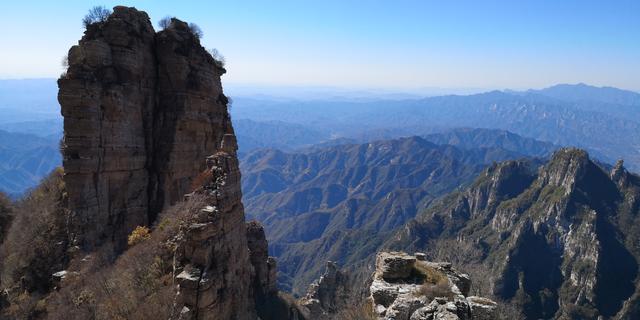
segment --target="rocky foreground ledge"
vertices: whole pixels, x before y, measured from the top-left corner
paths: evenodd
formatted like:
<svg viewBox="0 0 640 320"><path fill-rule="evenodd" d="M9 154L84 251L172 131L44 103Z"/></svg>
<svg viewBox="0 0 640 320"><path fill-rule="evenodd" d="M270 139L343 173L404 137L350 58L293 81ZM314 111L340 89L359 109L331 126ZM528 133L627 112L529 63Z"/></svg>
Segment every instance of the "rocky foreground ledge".
<svg viewBox="0 0 640 320"><path fill-rule="evenodd" d="M401 252L379 252L376 259L376 269L370 289L372 305L379 319L408 320L456 319L467 320L480 320L497 319L497 303L489 299L475 296L468 296L471 286L471 281L468 275L458 272L448 263L429 262L423 253L418 253L411 255Z"/></svg>

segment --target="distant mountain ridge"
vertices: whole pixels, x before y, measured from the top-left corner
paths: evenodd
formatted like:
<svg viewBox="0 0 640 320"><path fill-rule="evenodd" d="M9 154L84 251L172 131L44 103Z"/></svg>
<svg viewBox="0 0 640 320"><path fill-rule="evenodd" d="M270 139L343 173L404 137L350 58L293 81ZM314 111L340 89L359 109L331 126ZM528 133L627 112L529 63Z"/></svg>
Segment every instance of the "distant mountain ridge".
<svg viewBox="0 0 640 320"><path fill-rule="evenodd" d="M607 87L601 88L581 84L575 85L563 84L539 90L501 92L497 91L465 96L443 96L420 99L356 102L318 99L307 101L279 100L261 100L239 97L235 99L232 110L241 153L246 153L258 148L276 148L288 151L349 143L357 143L417 135L424 136L462 127L503 130L561 146L576 146L587 149L593 157L613 164L619 157L625 160L630 171L640 171L640 109L637 104L639 93ZM14 133L25 133L51 140L47 153L34 149L33 158L43 155L52 162L59 162L59 156L54 153L62 128L58 105L54 97L47 96L57 88L54 79L35 79L37 80L0 81L0 129ZM34 185L38 179L22 171L14 172L0 179L0 185L15 195ZM31 159L32 155L22 154L12 159ZM40 166L31 163L31 168ZM10 147L5 152L12 152Z"/></svg>
<svg viewBox="0 0 640 320"><path fill-rule="evenodd" d="M43 138L28 134L12 133L0 130L0 191L4 192L15 198L19 196L25 191L37 185L43 177L50 173L53 169L61 164L61 156L58 147L59 139L51 138Z"/></svg>
<svg viewBox="0 0 640 320"><path fill-rule="evenodd" d="M520 136L511 132L505 130L489 129L467 128L460 128L438 133L434 133L423 136L424 139L433 143L451 145L465 149L488 148L497 148L505 150L528 157L547 157L558 147L550 143Z"/></svg>
<svg viewBox="0 0 640 320"><path fill-rule="evenodd" d="M530 93L535 93L562 100L578 102L585 101L593 101L616 105L633 106L640 107L640 93L611 87L597 87L588 85L583 83L577 84L560 84L538 90L526 90Z"/></svg>
<svg viewBox="0 0 640 320"><path fill-rule="evenodd" d="M640 297L637 280L640 252L636 244L640 238L639 221L640 177L629 173L620 161L609 173L590 160L586 152L576 149L561 149L540 170L523 161L509 161L491 166L480 175L472 185L461 191L452 193L410 222L387 241L386 247L407 250L423 250L427 252L447 251L449 257L464 268L485 276L486 282L479 284L486 293L511 302L520 307L528 319L546 318L594 319L600 316L622 319L634 319L640 317Z"/></svg>
<svg viewBox="0 0 640 320"><path fill-rule="evenodd" d="M257 150L246 155L241 160L243 199L249 217L258 219L265 224L272 251L280 260L281 285L299 294L321 273L327 259L347 265L360 263L380 246L390 233L430 205L433 200L469 182L488 164L507 159L550 154L554 149L553 145L533 141L536 148L529 148L531 141L510 133L496 130L464 130L454 133L429 136L434 140L447 141L455 134L465 142L456 147L449 145L438 145L419 137L413 137L359 144L347 144L315 149L305 152L287 153L277 150ZM521 148L516 151L490 145L496 141L512 141L502 146ZM478 145L467 144L466 141L477 141Z"/></svg>
<svg viewBox="0 0 640 320"><path fill-rule="evenodd" d="M250 152L255 149L264 148L274 148L287 151L302 147L311 145L329 139L328 133L306 127L302 125L277 121L260 122L247 119L234 120L235 130L238 140L240 153Z"/></svg>
<svg viewBox="0 0 640 320"><path fill-rule="evenodd" d="M238 107L234 109L234 116L259 121L277 120L302 124L310 128L319 128L330 131L334 136L347 138L361 136L369 132L383 132L386 138L402 136L421 135L457 127L489 128L507 130L523 136L560 145L581 147L586 149L595 157L612 163L623 157L631 171L640 169L640 146L637 138L640 134L640 107L629 105L634 99L610 97L609 90L579 85L581 89L564 100L560 99L556 89L520 93L495 91L467 96L442 96L413 100L368 102L364 103L324 101L284 102L271 101L266 103L236 99ZM619 90L620 95L634 97L636 93ZM623 105L610 103L612 101L628 101ZM587 94L582 91L592 92Z"/></svg>

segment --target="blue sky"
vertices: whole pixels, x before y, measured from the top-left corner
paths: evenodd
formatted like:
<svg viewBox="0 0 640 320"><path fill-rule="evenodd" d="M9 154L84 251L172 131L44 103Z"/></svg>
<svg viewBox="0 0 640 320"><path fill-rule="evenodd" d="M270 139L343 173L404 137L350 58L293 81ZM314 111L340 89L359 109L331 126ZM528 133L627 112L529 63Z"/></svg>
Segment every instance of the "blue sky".
<svg viewBox="0 0 640 320"><path fill-rule="evenodd" d="M537 88L555 84L583 82L596 85L607 85L640 91L640 1L579 1L575 0L499 1L374 1L302 1L83 1L4 1L0 4L2 45L0 52L0 78L57 77L62 70L61 57L82 35L81 19L88 9L95 5L113 6L119 4L133 6L148 12L154 24L168 14L199 25L204 30L203 46L217 48L226 56L228 72L223 79L226 83L264 85L325 86L359 88L411 89L425 87L458 88Z"/></svg>

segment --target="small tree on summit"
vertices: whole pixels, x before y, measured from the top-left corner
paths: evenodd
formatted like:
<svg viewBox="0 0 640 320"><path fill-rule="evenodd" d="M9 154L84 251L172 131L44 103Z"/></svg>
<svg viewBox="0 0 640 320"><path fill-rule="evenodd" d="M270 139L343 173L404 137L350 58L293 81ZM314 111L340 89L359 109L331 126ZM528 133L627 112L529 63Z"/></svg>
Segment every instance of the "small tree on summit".
<svg viewBox="0 0 640 320"><path fill-rule="evenodd" d="M212 48L208 50L208 51L214 59L217 66L218 65L220 67L224 67L226 63L225 57L215 48Z"/></svg>
<svg viewBox="0 0 640 320"><path fill-rule="evenodd" d="M83 19L82 22L85 28L95 23L100 23L105 22L111 13L110 10L103 6L95 6L90 9Z"/></svg>
<svg viewBox="0 0 640 320"><path fill-rule="evenodd" d="M169 16L167 16L163 18L158 22L159 27L163 30L167 29L171 24L171 21L173 17Z"/></svg>
<svg viewBox="0 0 640 320"><path fill-rule="evenodd" d="M196 38L201 39L203 36L203 32L199 26L197 24L193 23L189 23L189 28L191 31L191 32Z"/></svg>

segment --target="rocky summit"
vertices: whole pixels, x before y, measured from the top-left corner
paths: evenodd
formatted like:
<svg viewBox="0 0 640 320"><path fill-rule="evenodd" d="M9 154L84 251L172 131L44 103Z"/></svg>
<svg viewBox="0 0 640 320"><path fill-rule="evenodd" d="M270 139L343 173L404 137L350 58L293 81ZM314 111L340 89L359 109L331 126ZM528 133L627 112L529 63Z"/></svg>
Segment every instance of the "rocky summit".
<svg viewBox="0 0 640 320"><path fill-rule="evenodd" d="M456 271L450 263L435 263L426 260L425 254L421 253L411 255L401 252L381 252L377 255L376 268L370 290L373 307L379 319L392 320L418 320L451 319L488 320L497 318L497 304L490 299L474 296L469 296L471 281L468 275Z"/></svg>
<svg viewBox="0 0 640 320"><path fill-rule="evenodd" d="M349 301L352 295L352 291L349 284L349 276L340 270L335 262L328 261L326 265L326 269L323 275L309 286L307 293L304 297L299 300L299 304L307 319L331 319L342 310L346 308Z"/></svg>
<svg viewBox="0 0 640 320"><path fill-rule="evenodd" d="M187 23L174 19L167 28L156 33L146 13L133 8L116 7L106 21L89 25L83 37L68 53L68 69L58 81L59 91L58 98L64 118L63 163L65 171L64 179L68 192L74 243L84 247L95 247L110 241L122 248L128 234L137 226L151 223L162 209L178 200L190 190L192 181L204 168L203 158L217 151L225 134L234 134L227 109L227 97L223 94L220 77L225 71L200 44L197 36L192 33Z"/></svg>
<svg viewBox="0 0 640 320"><path fill-rule="evenodd" d="M468 188L450 195L425 212L390 239L388 245L397 249L443 252L454 263L483 276L482 292L498 299L509 301L521 309L525 318L591 319L600 316L617 319L639 318L638 297L638 220L640 192L640 178L626 170L621 161L610 171L590 159L587 153L579 149L565 148L557 151L546 164L538 168L525 161L508 161L491 166Z"/></svg>
<svg viewBox="0 0 640 320"><path fill-rule="evenodd" d="M86 250L112 244L118 251L126 246L128 236L136 227L150 225L162 210L186 198L199 197L199 207L195 215L186 218L178 232L166 243L172 247L171 262L178 290L175 294L175 316L180 319L256 319L260 311L256 309L278 293L275 284L275 261L268 257L267 244L262 227L256 223L245 224L236 141L220 79L225 70L200 44L198 37L187 23L174 19L161 31L155 32L146 13L133 8L116 7L105 21L89 25L79 44L68 50L69 69L59 80L59 99L64 117L64 181L68 196L71 245Z"/></svg>

